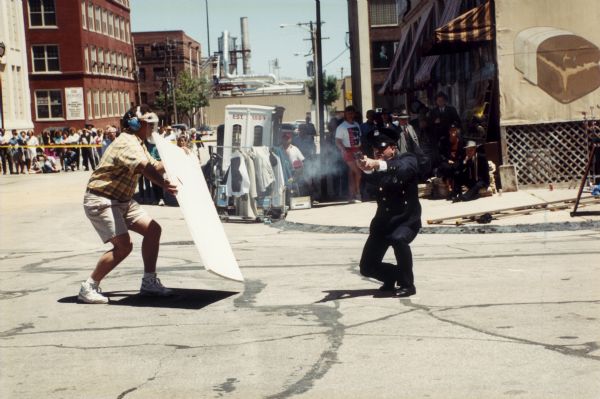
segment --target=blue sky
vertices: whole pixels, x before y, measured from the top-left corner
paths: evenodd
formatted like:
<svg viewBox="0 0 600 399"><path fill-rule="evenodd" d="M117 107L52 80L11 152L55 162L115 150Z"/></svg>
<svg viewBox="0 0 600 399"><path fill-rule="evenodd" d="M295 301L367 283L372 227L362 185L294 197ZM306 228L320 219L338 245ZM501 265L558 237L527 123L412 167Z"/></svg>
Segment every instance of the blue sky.
<svg viewBox="0 0 600 399"><path fill-rule="evenodd" d="M280 24L316 21L315 0L208 0L210 32L210 47L212 52L218 51L217 40L223 30L227 30L241 42L240 33L240 17L248 17L250 42L252 50L251 67L253 73L266 73L271 71L269 61L278 59L280 68L279 74L282 78L287 77L306 79L306 62L313 57L304 57L310 50L309 32L295 26L280 28ZM207 54L207 40L205 0L130 0L132 31L182 30L202 44L203 57ZM345 51L346 47L346 32L348 31L347 0L321 0L321 18L325 23L322 28L322 36L330 38L323 41L323 61L327 74L339 77L342 69L345 76L350 74L349 51ZM300 57L293 54L300 53Z"/></svg>

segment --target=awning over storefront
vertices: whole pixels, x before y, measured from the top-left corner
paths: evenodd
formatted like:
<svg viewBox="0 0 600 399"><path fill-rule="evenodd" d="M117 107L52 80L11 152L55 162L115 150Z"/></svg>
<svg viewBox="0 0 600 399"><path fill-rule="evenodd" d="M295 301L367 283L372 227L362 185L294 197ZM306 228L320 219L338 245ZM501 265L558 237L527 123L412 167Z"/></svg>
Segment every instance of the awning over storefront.
<svg viewBox="0 0 600 399"><path fill-rule="evenodd" d="M422 86L431 80L431 72L439 58L439 54L443 54L442 49L450 50L448 53L459 51L454 43L468 43L471 38L485 37L484 33L487 26L492 27L491 22L491 17L490 6L489 1L457 17L460 4L448 4L440 21L440 27L434 31L433 41L433 45L430 43L427 47L426 54L436 54L424 58L422 63L415 75L415 86ZM485 16L490 25L485 25ZM435 49L439 51L432 51Z"/></svg>
<svg viewBox="0 0 600 399"><path fill-rule="evenodd" d="M384 84L377 94L383 95L387 91L402 91L406 86L405 81L409 68L413 65L418 65L421 56L417 50L424 42L424 29L426 25L432 23L431 18L434 18L432 11L434 6L434 2L422 2L423 6L418 14L413 17L411 23L407 23L401 32L401 39L395 55L393 65L388 75ZM443 12L439 20L435 26L443 26L456 17L459 11L462 0L446 0ZM426 61L426 58L423 63L431 64L428 75L430 74L431 69L437 60ZM409 42L407 39L410 33L411 38Z"/></svg>
<svg viewBox="0 0 600 399"><path fill-rule="evenodd" d="M403 80L406 72L406 67L416 46L417 39L421 36L424 26L428 19L434 4L433 0L421 2L417 5L418 9L412 10L401 31L399 44L394 55L390 70L384 83L377 94L383 95L393 87L399 79ZM412 43L407 40L412 30Z"/></svg>
<svg viewBox="0 0 600 399"><path fill-rule="evenodd" d="M493 40L494 36L494 29L492 17L492 7L489 0L483 4L470 10L449 22L445 25L435 30L433 45L427 54L441 54L450 53L467 50L475 45Z"/></svg>

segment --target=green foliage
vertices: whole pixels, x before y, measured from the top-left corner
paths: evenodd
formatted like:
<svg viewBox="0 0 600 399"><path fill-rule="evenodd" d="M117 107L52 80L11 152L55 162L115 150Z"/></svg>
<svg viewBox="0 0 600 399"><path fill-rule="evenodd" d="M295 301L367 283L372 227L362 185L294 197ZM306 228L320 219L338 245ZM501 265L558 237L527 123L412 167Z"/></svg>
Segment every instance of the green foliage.
<svg viewBox="0 0 600 399"><path fill-rule="evenodd" d="M194 117L200 110L200 108L208 106L211 90L209 82L204 78L192 77L188 71L181 71L177 77L175 89L175 95L178 117L179 120L183 116L187 117L189 123L193 122ZM168 109L172 113L173 105L173 97L171 92L165 93L164 91L156 98L156 105L162 109Z"/></svg>
<svg viewBox="0 0 600 399"><path fill-rule="evenodd" d="M323 98L324 106L328 107L340 98L340 92L337 86L337 77L330 75L323 77ZM309 97L314 105L315 102L315 93L314 80L306 82L309 92Z"/></svg>

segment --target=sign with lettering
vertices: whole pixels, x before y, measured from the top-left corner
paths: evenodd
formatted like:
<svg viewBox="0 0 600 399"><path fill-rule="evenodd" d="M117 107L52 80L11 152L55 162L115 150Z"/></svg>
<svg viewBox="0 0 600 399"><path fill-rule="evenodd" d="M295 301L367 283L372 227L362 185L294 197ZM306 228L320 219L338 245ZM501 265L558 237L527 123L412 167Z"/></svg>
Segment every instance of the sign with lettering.
<svg viewBox="0 0 600 399"><path fill-rule="evenodd" d="M66 120L85 120L84 103L84 96L82 87L73 87L69 88L65 88Z"/></svg>

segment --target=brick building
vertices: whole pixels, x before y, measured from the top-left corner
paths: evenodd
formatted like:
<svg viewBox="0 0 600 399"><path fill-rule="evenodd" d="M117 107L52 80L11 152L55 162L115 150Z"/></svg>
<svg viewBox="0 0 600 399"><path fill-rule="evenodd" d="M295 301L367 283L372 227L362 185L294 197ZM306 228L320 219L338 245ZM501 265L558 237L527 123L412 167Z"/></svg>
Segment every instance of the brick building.
<svg viewBox="0 0 600 399"><path fill-rule="evenodd" d="M200 77L203 72L203 61L201 57L201 44L181 31L153 31L151 32L133 32L133 38L135 45L136 58L139 70L139 94L142 103L145 103L156 109L161 118L168 119L174 110L157 110L155 104L159 95L165 92L173 85L178 74L186 69L192 77Z"/></svg>
<svg viewBox="0 0 600 399"><path fill-rule="evenodd" d="M111 124L118 124L121 117L135 100L134 62L132 42L130 32L130 19L129 0L23 0L27 42L29 47L28 58L32 113L36 131L47 128L71 126L79 128L88 123L101 127Z"/></svg>

